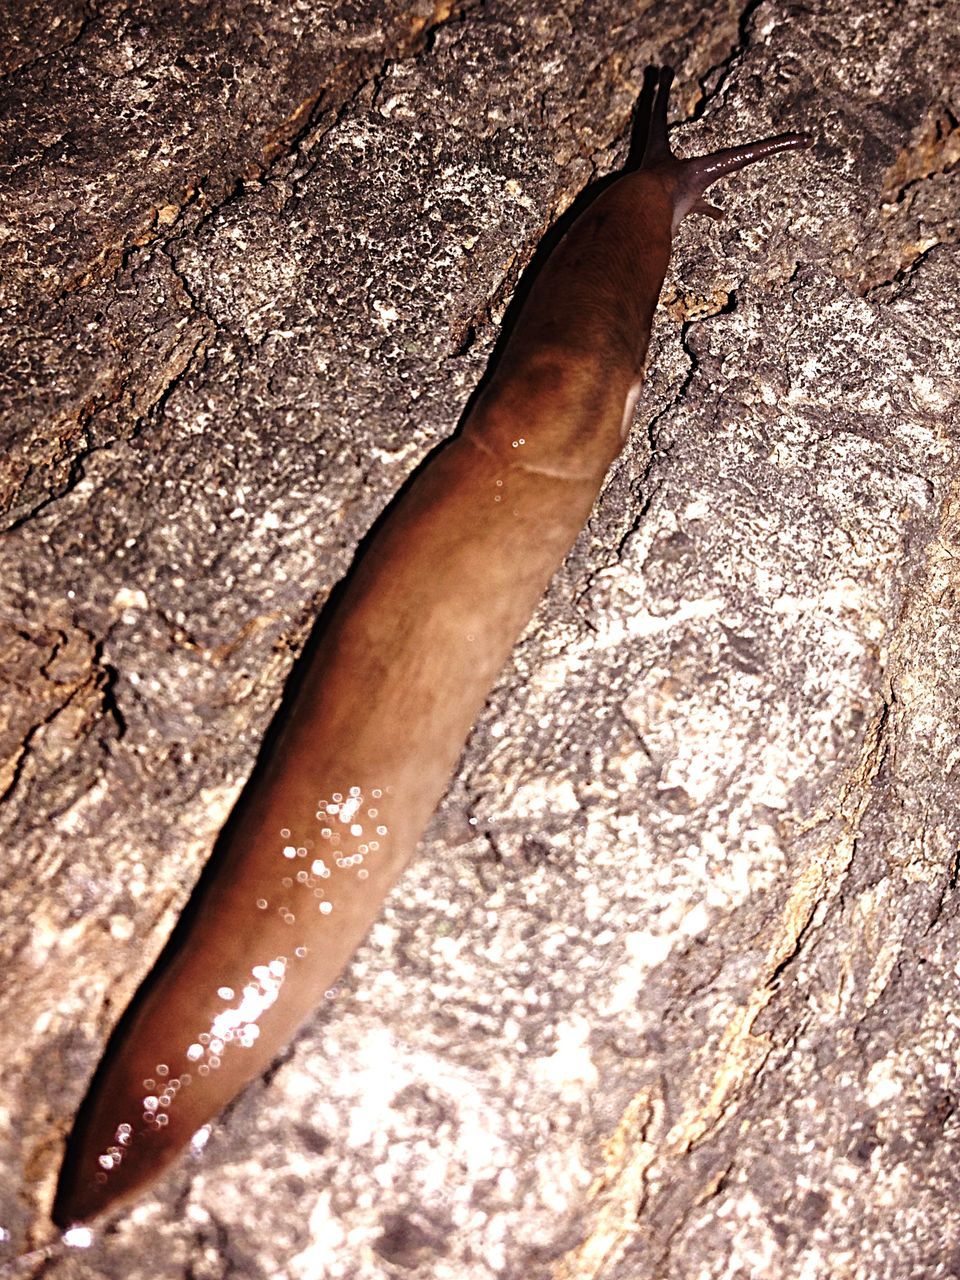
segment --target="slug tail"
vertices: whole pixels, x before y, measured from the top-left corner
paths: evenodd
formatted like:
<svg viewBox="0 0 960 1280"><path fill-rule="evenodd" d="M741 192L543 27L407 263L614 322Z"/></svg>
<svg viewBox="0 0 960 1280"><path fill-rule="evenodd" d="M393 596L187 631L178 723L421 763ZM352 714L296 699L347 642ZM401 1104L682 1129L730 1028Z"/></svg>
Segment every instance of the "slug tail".
<svg viewBox="0 0 960 1280"><path fill-rule="evenodd" d="M675 180L674 208L674 229L687 213L701 213L718 220L724 216L722 211L702 199L703 193L717 180L748 165L782 151L810 147L814 141L812 135L805 132L787 132L739 146L724 148L704 156L682 159L675 156L669 145L667 130L669 95L674 73L670 67L648 68L637 110L632 153L642 155L636 167L649 170L660 169Z"/></svg>

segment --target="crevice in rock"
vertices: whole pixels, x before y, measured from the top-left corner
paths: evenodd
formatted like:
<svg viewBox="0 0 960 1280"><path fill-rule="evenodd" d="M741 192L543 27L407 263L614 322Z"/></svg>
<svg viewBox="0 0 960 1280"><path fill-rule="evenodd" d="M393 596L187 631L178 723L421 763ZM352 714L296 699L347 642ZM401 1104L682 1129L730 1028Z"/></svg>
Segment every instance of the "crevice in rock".
<svg viewBox="0 0 960 1280"><path fill-rule="evenodd" d="M67 38L47 49L43 53L31 58L26 58L0 73L0 86L22 72L39 65L65 50L73 47L80 43L93 23L101 16L96 6L88 5L88 11L80 20L74 33Z"/></svg>
<svg viewBox="0 0 960 1280"><path fill-rule="evenodd" d="M102 673L101 684L102 706L105 714L113 721L116 728L116 741L122 740L127 732L127 722L117 699L116 690L120 677L118 669L104 659L103 651L104 645L101 641L95 648L94 658Z"/></svg>
<svg viewBox="0 0 960 1280"><path fill-rule="evenodd" d="M141 433L146 422L161 419L167 402L176 389L190 374L209 346L209 337L197 336L181 364L178 358L183 351L181 344L171 350L168 368L173 370L171 377L161 387L155 398L139 410L124 432L96 443L92 443L92 429L100 412L129 396L132 405L137 397L136 389L131 386L129 373L119 382L111 395L83 408L75 420L82 432L82 442L70 457L65 480L53 492L49 492L27 509L16 514L0 531L10 533L28 524L52 505L71 494L86 477L86 464L94 454L110 449L121 439L125 441L135 440ZM29 471L19 486L22 493L30 477ZM16 511L16 505L12 503L9 510Z"/></svg>
<svg viewBox="0 0 960 1280"><path fill-rule="evenodd" d="M887 300L896 296L909 281L916 270L920 268L930 254L944 245L957 243L960 238L960 224L942 237L935 240L922 249L912 250L907 253L905 262L893 273L871 283L862 289L862 296L873 300L876 294Z"/></svg>
<svg viewBox="0 0 960 1280"><path fill-rule="evenodd" d="M724 59L708 68L699 78L700 96L692 111L681 121L676 121L675 124L691 124L701 119L710 105L721 93L731 73L749 48L752 38L751 28L753 15L766 0L749 0L740 13L737 25L737 38Z"/></svg>

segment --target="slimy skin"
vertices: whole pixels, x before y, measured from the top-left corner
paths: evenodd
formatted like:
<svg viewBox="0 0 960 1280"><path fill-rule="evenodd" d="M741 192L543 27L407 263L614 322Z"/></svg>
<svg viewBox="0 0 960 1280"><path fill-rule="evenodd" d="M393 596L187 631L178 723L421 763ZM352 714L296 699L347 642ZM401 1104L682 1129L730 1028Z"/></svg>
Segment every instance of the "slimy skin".
<svg viewBox="0 0 960 1280"><path fill-rule="evenodd" d="M809 136L793 133L693 160L676 160L667 146L666 117L671 72L664 68L648 80L649 133L641 166L623 174L589 205L549 257L531 289L496 370L459 432L433 456L389 512L357 563L330 614L267 761L232 818L217 862L190 905L189 922L144 984L111 1040L69 1142L52 1216L60 1226L89 1221L136 1195L252 1080L261 1074L317 1006L364 938L448 784L468 733L510 651L588 516L610 465L624 444L639 391L652 322L677 225L690 210L718 214L700 199L714 179L776 151L810 145Z"/></svg>

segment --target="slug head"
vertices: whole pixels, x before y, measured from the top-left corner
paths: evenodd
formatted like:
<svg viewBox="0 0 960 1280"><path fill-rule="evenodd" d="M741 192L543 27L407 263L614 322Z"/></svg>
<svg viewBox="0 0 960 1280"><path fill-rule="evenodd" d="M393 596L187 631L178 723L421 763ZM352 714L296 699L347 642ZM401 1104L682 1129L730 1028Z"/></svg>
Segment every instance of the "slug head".
<svg viewBox="0 0 960 1280"><path fill-rule="evenodd" d="M637 169L658 170L672 179L674 206L673 230L688 212L702 213L719 220L724 216L722 211L702 198L704 191L719 178L777 152L811 146L814 138L806 132L788 132L739 146L724 148L703 156L686 159L676 158L670 147L667 134L668 101L674 70L667 66L648 69L636 116L637 121L633 151L641 151Z"/></svg>

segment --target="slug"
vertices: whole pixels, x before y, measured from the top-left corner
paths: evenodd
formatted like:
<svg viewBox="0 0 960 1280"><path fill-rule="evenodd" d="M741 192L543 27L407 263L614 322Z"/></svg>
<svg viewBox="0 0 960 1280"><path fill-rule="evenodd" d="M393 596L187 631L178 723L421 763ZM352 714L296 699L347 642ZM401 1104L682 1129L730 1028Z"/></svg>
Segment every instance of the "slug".
<svg viewBox="0 0 960 1280"><path fill-rule="evenodd" d="M329 610L268 757L231 816L210 875L200 882L185 919L112 1036L68 1143L52 1214L60 1227L88 1221L138 1194L276 1057L335 981L369 929L447 786L474 719L517 639L591 511L608 469L624 445L638 397L654 314L677 226L690 211L722 216L701 197L716 179L776 152L811 145L810 135L792 132L685 161L672 155L666 135L671 69L648 71L645 89L646 143L640 164L627 168L590 203L548 257L531 287L499 362L456 435L439 448L387 512Z"/></svg>

